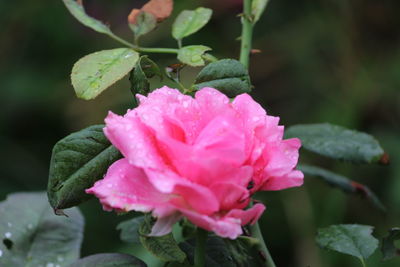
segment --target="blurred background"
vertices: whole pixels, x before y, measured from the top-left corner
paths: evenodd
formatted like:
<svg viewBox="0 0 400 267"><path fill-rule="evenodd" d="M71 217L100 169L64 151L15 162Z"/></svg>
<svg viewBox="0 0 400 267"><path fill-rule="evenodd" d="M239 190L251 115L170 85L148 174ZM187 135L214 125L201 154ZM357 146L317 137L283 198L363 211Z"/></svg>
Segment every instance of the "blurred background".
<svg viewBox="0 0 400 267"><path fill-rule="evenodd" d="M314 239L317 228L339 223L356 223L376 226L374 236L382 238L390 227L400 227L400 15L400 2L396 0L271 0L266 12L255 29L254 48L261 49L262 53L254 55L251 61L251 76L255 89L252 94L270 114L281 117L281 123L287 126L300 123L328 122L368 132L376 136L390 157L390 166L356 166L315 156L302 151L301 162L315 164L328 168L369 186L380 198L390 211L384 216L366 201L356 196L347 195L312 177L306 177L305 187L279 192L263 192L256 197L265 202L267 209L260 221L265 239L278 266L359 266L358 260L350 256L320 250L315 244ZM109 109L121 114L133 104L127 79L122 80L93 101L78 100L75 96L69 77L73 63L85 55L100 50L121 47L118 43L81 25L68 13L61 0L12 1L0 0L0 110L0 200L10 192L45 190L47 185L48 167L53 145L60 139L73 132L94 124L101 124ZM184 44L203 44L211 47L218 58L237 58L239 51L240 22L237 14L241 12L241 1L224 0L220 1L176 0L174 15L154 32L143 38L143 46L176 47L170 33L170 27L174 17L183 9L204 6L214 9L214 15L209 25L198 33L184 40ZM119 241L116 224L127 218L103 211L96 199L81 205L86 221L83 255L102 252L129 251L129 247ZM85 5L89 14L110 24L114 32L127 39L133 39L125 21L131 9L142 5L146 1L132 0L86 0ZM378 250L367 262L369 266L400 266L400 258L381 263L381 254ZM164 67L177 61L172 55L149 55ZM186 84L200 70L191 69L186 71Z"/></svg>

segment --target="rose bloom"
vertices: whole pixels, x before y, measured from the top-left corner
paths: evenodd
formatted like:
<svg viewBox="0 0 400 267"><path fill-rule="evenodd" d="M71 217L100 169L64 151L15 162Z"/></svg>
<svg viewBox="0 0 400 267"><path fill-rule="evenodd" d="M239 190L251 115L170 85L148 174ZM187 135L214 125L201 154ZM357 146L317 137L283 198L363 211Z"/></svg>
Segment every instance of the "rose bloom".
<svg viewBox="0 0 400 267"><path fill-rule="evenodd" d="M194 97L184 95L177 90L164 87L154 91L147 96L137 95L141 105L122 116L110 112L105 120L106 124L104 132L113 145L120 150L124 157L112 165L103 179L98 181L86 192L98 196L105 210L151 212L157 219L150 235L163 235L169 233L173 224L184 216L194 224L206 230L215 232L219 236L234 239L243 233L241 226L255 223L266 208L260 203L246 209L254 192L262 190L278 190L303 185L303 173L294 169L298 160L298 151L301 145L298 139L282 140L284 127L278 125L279 117L267 116L264 109L247 94L238 95L232 102L227 96L212 88L205 88L197 92Z"/></svg>

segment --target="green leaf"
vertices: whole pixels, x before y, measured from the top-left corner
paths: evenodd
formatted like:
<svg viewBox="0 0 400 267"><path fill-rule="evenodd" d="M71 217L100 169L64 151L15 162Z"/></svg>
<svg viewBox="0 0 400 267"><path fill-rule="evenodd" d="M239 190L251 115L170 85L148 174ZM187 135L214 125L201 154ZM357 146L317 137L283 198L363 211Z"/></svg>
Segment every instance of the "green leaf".
<svg viewBox="0 0 400 267"><path fill-rule="evenodd" d="M196 79L193 87L195 90L199 90L204 87L211 87L217 89L229 97L234 97L238 95L243 93L247 93L251 91L251 85L250 80L247 69L238 61L233 59L224 59L209 64L201 70Z"/></svg>
<svg viewBox="0 0 400 267"><path fill-rule="evenodd" d="M75 0L63 0L64 3L67 8L74 17L80 22L84 25L98 32L113 36L115 36L114 35L109 28L109 27L100 21L87 15L84 9L83 5L82 5Z"/></svg>
<svg viewBox="0 0 400 267"><path fill-rule="evenodd" d="M156 18L151 14L144 11L139 11L141 12L137 15L135 24L129 24L130 27L134 33L135 37L135 41L138 42L139 38L155 29L157 22Z"/></svg>
<svg viewBox="0 0 400 267"><path fill-rule="evenodd" d="M202 56L207 51L212 50L209 47L201 45L193 45L191 46L187 46L180 48L178 54L177 58L183 63L194 67L200 66L204 66L205 62Z"/></svg>
<svg viewBox="0 0 400 267"><path fill-rule="evenodd" d="M252 19L253 24L254 24L259 20L265 9L269 1L270 0L253 0L251 9Z"/></svg>
<svg viewBox="0 0 400 267"><path fill-rule="evenodd" d="M152 226L154 222L150 215L146 215L144 220L139 229L140 240L143 246L155 256L161 260L166 262L170 261L174 261L182 263L186 257L185 253L180 249L172 234L172 233L162 236L147 236L150 234Z"/></svg>
<svg viewBox="0 0 400 267"><path fill-rule="evenodd" d="M133 256L127 254L115 253L104 253L100 254L96 254L81 259L77 261L68 267L144 267L148 266L142 261L138 259Z"/></svg>
<svg viewBox="0 0 400 267"><path fill-rule="evenodd" d="M122 78L132 70L139 58L139 54L131 49L125 48L117 48L119 49L105 50L90 54L80 59L73 67L71 76L72 84L78 97L87 100L93 99L114 83Z"/></svg>
<svg viewBox="0 0 400 267"><path fill-rule="evenodd" d="M200 7L194 10L185 10L180 13L176 19L172 26L172 35L176 40L180 40L196 32L206 25L210 19L212 14L212 10L207 8Z"/></svg>
<svg viewBox="0 0 400 267"><path fill-rule="evenodd" d="M287 138L296 137L300 138L302 142L302 146L306 149L319 154L336 159L358 163L371 163L378 162L384 156L384 152L377 140L368 134L347 129L343 127L326 123L321 124L311 124L297 125L290 127L286 130L285 135Z"/></svg>
<svg viewBox="0 0 400 267"><path fill-rule="evenodd" d="M383 255L383 260L388 260L400 255L400 250L396 247L394 242L397 240L400 240L400 228L393 228L389 230L389 235L384 238L383 239L381 250Z"/></svg>
<svg viewBox="0 0 400 267"><path fill-rule="evenodd" d="M162 74L159 68L156 63L155 63L146 56L142 56L139 60L135 67L135 69L131 71L130 78L129 78L131 85L131 91L134 97L134 107L138 106L138 103L136 99L136 94L147 95L150 91L150 84L149 79L156 75L162 78Z"/></svg>
<svg viewBox="0 0 400 267"><path fill-rule="evenodd" d="M245 236L241 236L234 240L224 239L225 243L230 254L232 258L236 264L236 266L246 266L251 267L260 266L265 266L265 259L262 255L261 245L258 239L250 237Z"/></svg>
<svg viewBox="0 0 400 267"><path fill-rule="evenodd" d="M98 180L102 178L110 165L121 157L119 151L114 147L110 143L103 133L103 129L104 125L95 125L74 133L62 139L54 146L50 163L48 187L48 195L51 206L56 210L68 208L80 204L88 199L92 196L85 193L85 189L90 187Z"/></svg>
<svg viewBox="0 0 400 267"><path fill-rule="evenodd" d="M235 240L224 239L212 234L209 234L205 247L205 259L207 267L224 267L237 266L250 267L265 266L265 263L258 253L260 251L256 249L254 244L250 244L247 240L241 237ZM189 262L193 264L195 251L195 245L194 238L180 244L180 247L184 250L187 255Z"/></svg>
<svg viewBox="0 0 400 267"><path fill-rule="evenodd" d="M210 267L226 267L235 266L234 262L226 247L224 240L215 236L209 236L206 242L205 249L206 247L205 258L205 262L206 262L205 266ZM186 253L190 263L193 264L194 260L195 248L195 244L194 240L190 240L180 244L180 246L185 253Z"/></svg>
<svg viewBox="0 0 400 267"><path fill-rule="evenodd" d="M117 226L117 230L121 231L120 235L120 239L125 242L135 244L140 244L140 240L139 229L140 225L144 222L144 216L140 216L129 220L122 222Z"/></svg>
<svg viewBox="0 0 400 267"><path fill-rule="evenodd" d="M3 239L0 243L0 266L21 266L30 267L45 266L62 264L64 266L68 265L79 258L81 244L83 236L83 230L84 220L78 209L74 208L67 211L69 217L56 216L47 201L46 193L38 192L36 193L15 193L8 196L6 200L0 203L0 235Z"/></svg>
<svg viewBox="0 0 400 267"><path fill-rule="evenodd" d="M315 166L301 164L296 167L306 175L314 176L320 178L324 181L332 186L337 187L347 193L357 194L367 199L377 208L383 212L386 212L386 209L377 196L366 186L357 182L353 181L346 177L332 172Z"/></svg>
<svg viewBox="0 0 400 267"><path fill-rule="evenodd" d="M316 242L323 248L354 256L358 258L362 261L372 255L377 248L379 243L377 239L372 236L373 227L369 226L353 224L343 224L339 225L332 225L326 228L320 228L317 235Z"/></svg>

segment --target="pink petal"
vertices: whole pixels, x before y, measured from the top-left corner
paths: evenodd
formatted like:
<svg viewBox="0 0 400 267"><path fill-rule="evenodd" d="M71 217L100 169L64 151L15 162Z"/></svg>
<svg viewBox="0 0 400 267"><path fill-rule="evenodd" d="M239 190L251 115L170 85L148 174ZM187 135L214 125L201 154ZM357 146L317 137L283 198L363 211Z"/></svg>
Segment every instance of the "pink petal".
<svg viewBox="0 0 400 267"><path fill-rule="evenodd" d="M281 176L286 174L290 172L297 164L299 153L299 149L301 144L300 139L294 138L292 139L284 140L277 145L279 146L271 146L265 149L264 153L264 157L267 163L267 167L265 168L265 172L267 176Z"/></svg>
<svg viewBox="0 0 400 267"><path fill-rule="evenodd" d="M256 222L259 218L265 209L264 204L256 204L251 208L247 210L235 209L232 210L222 217L216 216L208 216L191 211L181 209L181 211L191 222L200 227L206 230L211 231L220 236L226 238L235 239L242 234L241 226L251 223L252 224Z"/></svg>
<svg viewBox="0 0 400 267"><path fill-rule="evenodd" d="M272 191L282 190L288 188L301 186L303 184L303 180L304 176L302 172L298 170L294 170L283 176L277 177L269 177L266 181L261 188L261 190Z"/></svg>
<svg viewBox="0 0 400 267"><path fill-rule="evenodd" d="M156 142L152 132L139 120L135 110L128 112L124 117L113 114L115 113L110 112L105 120L106 124L104 131L107 137L116 148L128 159L130 164L140 167L163 168L165 164L158 152Z"/></svg>
<svg viewBox="0 0 400 267"><path fill-rule="evenodd" d="M171 232L172 230L173 225L177 222L182 218L181 214L177 212L175 212L168 216L158 218L156 222L153 226L151 232L148 236L162 236L167 234Z"/></svg>
<svg viewBox="0 0 400 267"><path fill-rule="evenodd" d="M250 166L241 166L242 157L238 155L240 150L244 148L242 141L233 142L228 146L224 146L224 139L213 141L212 138L208 139L207 138L201 139L201 144L189 145L169 136L157 134L157 138L159 145L159 151L169 164L169 168L175 171L176 175L180 176L193 182L206 186L217 180L221 181L228 180L247 185L253 170Z"/></svg>
<svg viewBox="0 0 400 267"><path fill-rule="evenodd" d="M168 203L170 198L168 195L158 192L149 182L146 175L141 169L129 164L126 159L121 159L112 164L106 174L104 179L97 181L93 187L86 190L87 193L96 195L100 200L105 210L115 209L119 211L128 211L132 210L146 212L154 210L158 216L164 216L170 213L174 210L173 206Z"/></svg>
<svg viewBox="0 0 400 267"><path fill-rule="evenodd" d="M211 120L200 133L195 142L194 145L197 149L202 149L211 152L216 157L224 159L224 161L239 165L243 163L246 159L245 150L245 136L243 132L243 128L239 127L240 125L234 115L234 113L228 113L226 111L224 115L220 115Z"/></svg>
<svg viewBox="0 0 400 267"><path fill-rule="evenodd" d="M204 214L211 214L219 210L219 201L210 189L201 185L188 181L172 172L168 171L159 171L151 169L145 169L146 173L151 183L161 192L168 193L181 198L175 198L170 201L176 206L188 208Z"/></svg>
<svg viewBox="0 0 400 267"><path fill-rule="evenodd" d="M226 217L230 217L240 219L241 223L241 225L254 224L260 217L264 211L265 210L265 206L261 203L257 203L252 207L246 210L238 209L234 209L229 212L226 216Z"/></svg>
<svg viewBox="0 0 400 267"><path fill-rule="evenodd" d="M220 204L220 211L228 211L234 208L242 208L246 207L249 201L249 191L244 187L242 187L233 183L221 182L216 182L211 185L210 188L214 193L218 199Z"/></svg>
<svg viewBox="0 0 400 267"><path fill-rule="evenodd" d="M147 97L140 97L140 103L139 107L135 109L142 122L160 135L179 135L179 139L186 139L185 134L186 134L182 127L183 127L182 120L181 121L177 115L179 109L181 114L183 110L188 114L192 114L195 108L194 101L195 101L191 96L184 95L175 89L171 89L167 87L163 87L150 93Z"/></svg>
<svg viewBox="0 0 400 267"><path fill-rule="evenodd" d="M198 226L208 231L211 231L220 236L224 238L236 239L240 235L242 234L241 223L240 219L238 219L227 217L216 219L218 218L214 218L194 212L187 210L181 210L184 215L193 223Z"/></svg>
<svg viewBox="0 0 400 267"><path fill-rule="evenodd" d="M197 103L202 116L202 120L200 123L204 126L217 116L225 113L230 109L229 98L225 95L217 90L212 88L205 87L195 93L195 99Z"/></svg>

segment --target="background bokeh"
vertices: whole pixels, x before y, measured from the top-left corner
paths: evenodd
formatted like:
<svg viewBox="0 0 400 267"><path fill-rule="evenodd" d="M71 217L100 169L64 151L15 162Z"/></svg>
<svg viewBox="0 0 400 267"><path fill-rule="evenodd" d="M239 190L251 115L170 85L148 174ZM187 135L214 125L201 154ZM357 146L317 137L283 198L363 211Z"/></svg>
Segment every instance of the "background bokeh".
<svg viewBox="0 0 400 267"><path fill-rule="evenodd" d="M280 192L265 192L258 195L268 206L261 220L262 232L278 266L359 266L356 258L320 250L314 243L316 228L338 223L357 223L375 226L375 236L381 238L389 228L400 225L400 18L400 0L272 0L255 30L254 48L261 49L263 53L252 56L251 74L255 89L252 94L272 115L280 116L284 126L300 123L329 122L371 133L377 137L391 158L391 166L354 166L311 155L303 151L301 161L326 167L367 185L375 191L390 211L384 216L366 201L354 196L349 196L313 178L306 178L304 187ZM127 80L119 82L95 100L89 102L77 99L70 84L69 75L73 63L86 54L100 50L121 47L118 43L81 25L68 13L61 0L12 1L0 0L0 7L0 115L0 200L10 192L45 190L52 147L57 141L72 132L93 124L101 124L109 109L122 114L132 103ZM185 40L185 44L202 44L212 47L217 58L237 57L239 50L240 23L237 14L241 12L240 1L224 1L176 0L174 16L181 10L202 5L215 10L212 20L206 28ZM127 217L103 212L96 199L81 205L86 221L83 255L102 252L127 251L132 249L119 241L115 225ZM114 31L129 40L132 36L126 24L126 18L132 8L142 5L144 1L132 0L85 0L88 13L111 24ZM172 47L176 45L170 35L171 18L154 32L142 39L145 46ZM369 266L400 266L400 258L381 263L381 254L377 251L367 262ZM177 62L172 56L150 55L163 66ZM197 69L187 70L186 83L197 73Z"/></svg>

